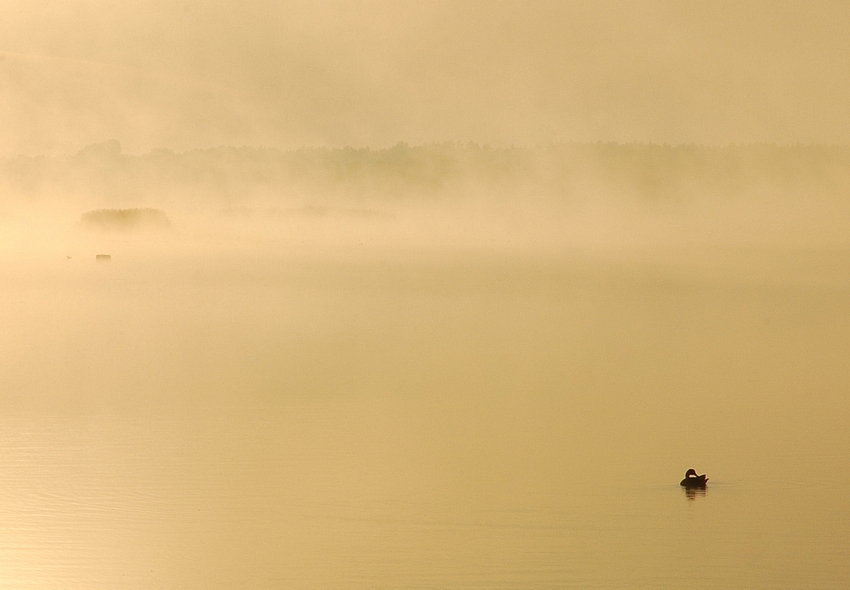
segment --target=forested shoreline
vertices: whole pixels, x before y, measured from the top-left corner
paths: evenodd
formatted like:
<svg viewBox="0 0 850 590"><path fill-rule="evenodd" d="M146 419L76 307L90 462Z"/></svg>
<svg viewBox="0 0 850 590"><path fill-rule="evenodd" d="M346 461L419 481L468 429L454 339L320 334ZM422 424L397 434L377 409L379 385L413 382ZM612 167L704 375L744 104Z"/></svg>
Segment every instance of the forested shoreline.
<svg viewBox="0 0 850 590"><path fill-rule="evenodd" d="M210 199L218 203L231 203L257 195L273 198L296 194L335 198L379 197L400 200L428 197L462 196L466 191L487 191L496 194L534 194L560 198L575 196L592 187L648 201L675 201L709 194L729 197L763 191L785 194L812 193L844 197L850 190L850 146L749 144L720 147L634 143L576 143L529 147L494 148L471 143L446 143L412 146L402 143L383 149L357 148L306 148L290 150L256 147L221 147L176 153L162 148L143 155L124 154L118 141L113 140L85 147L76 154L60 156L16 156L0 160L0 185L7 198L48 199L68 195L92 194L105 202L142 203L152 198Z"/></svg>

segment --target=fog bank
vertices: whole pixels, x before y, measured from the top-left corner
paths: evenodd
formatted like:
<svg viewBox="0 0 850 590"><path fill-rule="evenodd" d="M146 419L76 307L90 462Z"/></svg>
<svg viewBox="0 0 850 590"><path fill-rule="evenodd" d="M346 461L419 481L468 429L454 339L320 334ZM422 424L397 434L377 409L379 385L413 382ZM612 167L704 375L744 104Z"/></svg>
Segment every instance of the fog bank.
<svg viewBox="0 0 850 590"><path fill-rule="evenodd" d="M357 255L404 250L423 251L535 252L550 255L584 250L635 252L641 249L758 248L847 248L850 222L850 151L842 147L749 145L721 148L643 144L557 144L535 148L495 148L473 144L448 143L411 146L402 143L387 149L320 149L222 148L181 152L158 150L139 156L125 154L117 140L88 146L72 156L13 157L0 161L0 183L7 197L0 209L5 253L39 252L63 258L106 248L246 250ZM158 211L159 221L145 231L125 233L115 222L144 210ZM101 219L99 232L86 215L99 210L113 211L109 223Z"/></svg>
<svg viewBox="0 0 850 590"><path fill-rule="evenodd" d="M276 147L367 145L385 147L402 140L414 144L460 139L501 146L570 141L619 141L727 144L732 142L839 143L850 142L850 112L847 108L850 6L842 2L751 1L744 3L704 3L663 0L614 2L540 0L525 2L342 0L238 3L230 0L170 2L75 0L59 4L45 0L20 3L5 0L0 40L0 154L65 152L115 136L135 155L161 146L178 151L223 145L264 145Z"/></svg>

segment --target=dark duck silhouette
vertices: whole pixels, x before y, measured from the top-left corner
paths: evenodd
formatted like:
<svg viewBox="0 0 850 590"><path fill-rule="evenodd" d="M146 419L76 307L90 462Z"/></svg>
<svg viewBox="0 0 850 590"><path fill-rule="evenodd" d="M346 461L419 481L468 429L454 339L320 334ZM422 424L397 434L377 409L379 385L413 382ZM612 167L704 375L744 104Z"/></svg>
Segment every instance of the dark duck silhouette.
<svg viewBox="0 0 850 590"><path fill-rule="evenodd" d="M684 479L680 483L681 486L687 488L705 488L708 481L708 479L705 474L699 476L694 469L689 469L686 473Z"/></svg>

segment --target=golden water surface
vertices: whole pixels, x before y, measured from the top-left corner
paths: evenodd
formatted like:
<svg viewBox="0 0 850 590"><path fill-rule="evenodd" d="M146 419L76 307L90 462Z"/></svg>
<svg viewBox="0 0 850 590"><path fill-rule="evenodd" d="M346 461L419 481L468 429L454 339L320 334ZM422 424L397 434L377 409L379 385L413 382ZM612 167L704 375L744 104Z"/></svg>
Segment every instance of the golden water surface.
<svg viewBox="0 0 850 590"><path fill-rule="evenodd" d="M850 415L850 273L845 252L749 251L633 256L568 253L557 257L469 253L350 257L184 253L117 256L106 264L87 258L3 261L0 397L0 586L10 589L517 588L846 588L850 580L850 505L843 477L850 451L847 420ZM687 495L677 482L691 466L711 477L708 489Z"/></svg>

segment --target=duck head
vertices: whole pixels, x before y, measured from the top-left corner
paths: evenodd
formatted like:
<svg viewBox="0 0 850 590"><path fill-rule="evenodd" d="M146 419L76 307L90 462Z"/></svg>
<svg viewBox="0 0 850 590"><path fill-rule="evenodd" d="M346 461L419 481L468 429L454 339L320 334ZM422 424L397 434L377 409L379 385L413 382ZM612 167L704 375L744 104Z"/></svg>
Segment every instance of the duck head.
<svg viewBox="0 0 850 590"><path fill-rule="evenodd" d="M698 476L696 470L694 469L688 469L685 475L686 478L691 477L696 477Z"/></svg>

